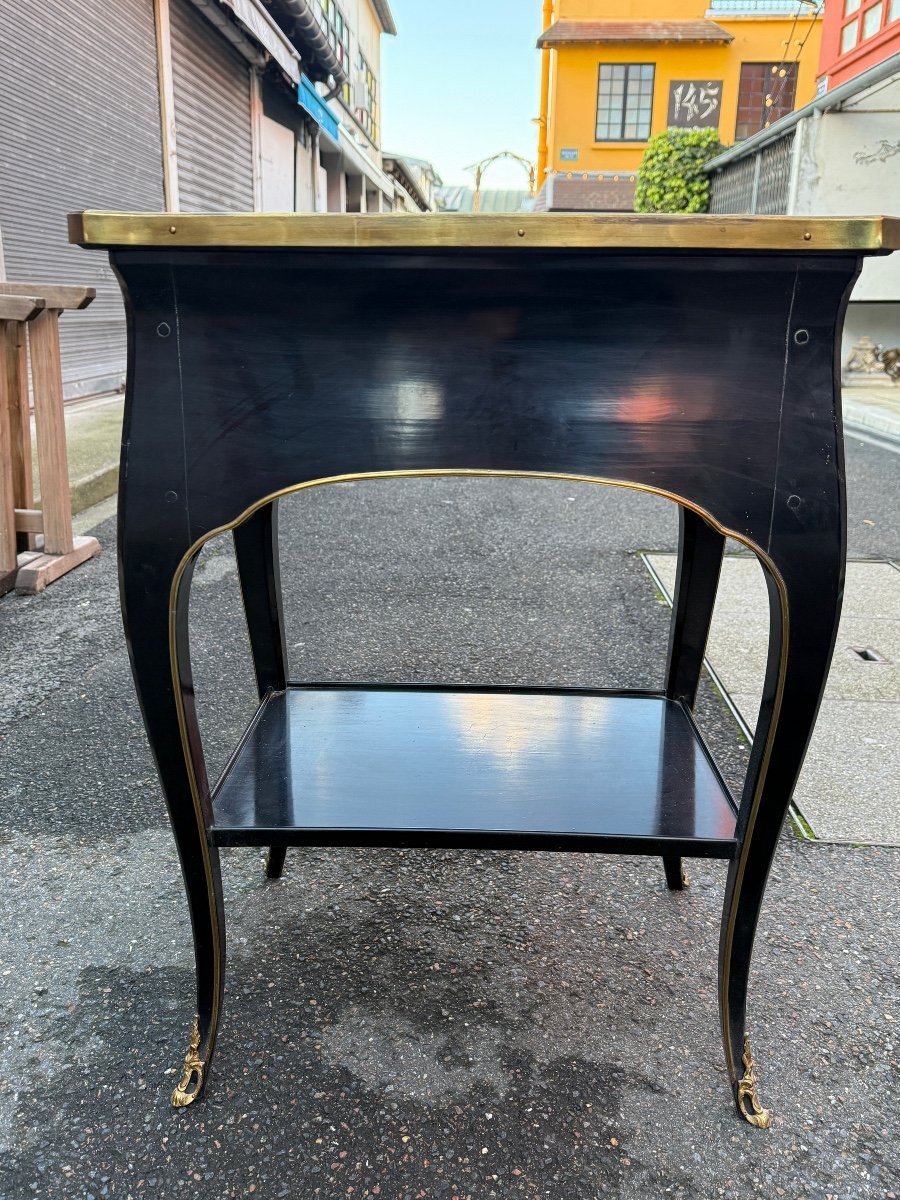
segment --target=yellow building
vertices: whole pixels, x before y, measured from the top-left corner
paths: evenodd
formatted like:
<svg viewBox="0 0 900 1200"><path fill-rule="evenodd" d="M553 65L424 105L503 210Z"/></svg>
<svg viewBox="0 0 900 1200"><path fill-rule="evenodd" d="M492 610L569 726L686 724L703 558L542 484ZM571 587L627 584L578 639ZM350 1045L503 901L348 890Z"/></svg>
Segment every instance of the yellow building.
<svg viewBox="0 0 900 1200"><path fill-rule="evenodd" d="M649 138L668 127L717 128L724 144L740 140L814 98L821 32L820 6L809 0L707 0L641 0L543 0L541 115L539 125L537 209L631 211L636 173Z"/></svg>

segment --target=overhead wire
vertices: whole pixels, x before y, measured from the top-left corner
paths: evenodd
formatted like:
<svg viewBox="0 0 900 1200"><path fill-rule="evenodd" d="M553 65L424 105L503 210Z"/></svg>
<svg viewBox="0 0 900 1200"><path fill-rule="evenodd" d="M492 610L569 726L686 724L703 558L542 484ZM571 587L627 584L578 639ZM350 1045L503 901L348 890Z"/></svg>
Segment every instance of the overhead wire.
<svg viewBox="0 0 900 1200"><path fill-rule="evenodd" d="M767 93L766 100L766 107L769 112L773 109L783 93L787 80L787 67L799 65L801 54L815 26L816 20L822 12L823 0L818 0L809 22L809 26L803 38L800 42L793 60L789 63L786 55L773 69L773 73L779 73L779 83L774 93ZM801 5L804 0L799 0L796 7L792 24L787 41L788 49L791 44L801 12ZM767 117L762 128L768 128L771 124L771 119Z"/></svg>

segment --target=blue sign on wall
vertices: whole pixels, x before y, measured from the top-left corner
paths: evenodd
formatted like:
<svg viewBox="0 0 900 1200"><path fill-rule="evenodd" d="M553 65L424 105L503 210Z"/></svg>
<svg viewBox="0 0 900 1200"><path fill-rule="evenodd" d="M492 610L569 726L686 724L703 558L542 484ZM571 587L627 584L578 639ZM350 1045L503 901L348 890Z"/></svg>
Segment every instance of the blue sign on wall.
<svg viewBox="0 0 900 1200"><path fill-rule="evenodd" d="M338 140L340 123L338 118L334 115L309 79L305 76L301 75L299 82L297 95L298 103L320 126L334 140Z"/></svg>
<svg viewBox="0 0 900 1200"><path fill-rule="evenodd" d="M562 148L560 151L560 159L563 161L577 161L579 157L579 152L577 148Z"/></svg>

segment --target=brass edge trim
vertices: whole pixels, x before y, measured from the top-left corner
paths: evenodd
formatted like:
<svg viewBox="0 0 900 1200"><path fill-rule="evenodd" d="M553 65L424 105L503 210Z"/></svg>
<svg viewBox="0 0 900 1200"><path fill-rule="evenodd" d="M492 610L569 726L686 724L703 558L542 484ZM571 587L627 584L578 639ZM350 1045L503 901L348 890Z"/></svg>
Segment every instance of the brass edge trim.
<svg viewBox="0 0 900 1200"><path fill-rule="evenodd" d="M789 616L786 586L773 560L759 545L744 535L723 525L704 508L671 491L653 486L604 477L552 472L474 469L436 469L349 473L306 481L268 494L244 510L233 520L212 529L192 543L178 564L170 586L169 625L170 666L183 755L187 771L202 850L214 933L218 934L218 922L205 823L187 737L176 655L176 614L181 580L188 565L210 539L232 530L264 506L285 496L324 485L388 478L462 477L545 479L618 487L666 498L694 512L724 536L738 541L753 552L775 581L781 602L782 628L779 669L772 719L756 785L750 804L746 834L743 839L725 942L725 969L720 977L720 1011L726 1062L732 1082L737 1079L737 1070L731 1050L728 1026L728 984L730 980L729 959L739 898L749 846L757 816L780 712L786 672ZM217 1036L221 974L221 959L217 935L213 944L214 990L207 1058L209 1058Z"/></svg>
<svg viewBox="0 0 900 1200"><path fill-rule="evenodd" d="M85 226L85 217L89 214L85 212L77 212L67 214L67 237L70 244L86 245L90 245L91 242Z"/></svg>
<svg viewBox="0 0 900 1200"><path fill-rule="evenodd" d="M331 248L408 249L536 247L550 249L590 248L658 251L683 250L878 253L900 248L900 222L879 216L823 218L667 215L598 216L593 214L377 215L292 214L114 213L89 210L69 215L69 240L86 247Z"/></svg>

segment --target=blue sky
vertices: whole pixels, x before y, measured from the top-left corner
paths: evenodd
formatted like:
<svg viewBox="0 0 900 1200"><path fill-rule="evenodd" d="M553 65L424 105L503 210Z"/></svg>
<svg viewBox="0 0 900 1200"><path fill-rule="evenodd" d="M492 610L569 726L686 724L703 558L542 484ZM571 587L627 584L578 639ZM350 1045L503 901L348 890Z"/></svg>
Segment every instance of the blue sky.
<svg viewBox="0 0 900 1200"><path fill-rule="evenodd" d="M399 36L382 38L382 143L385 150L430 159L446 183L474 183L465 167L497 151L509 149L533 161L536 157L537 127L531 122L539 113L540 52L534 46L541 29L542 0L390 0ZM485 175L483 187L528 187L523 168L512 162L499 162Z"/></svg>

